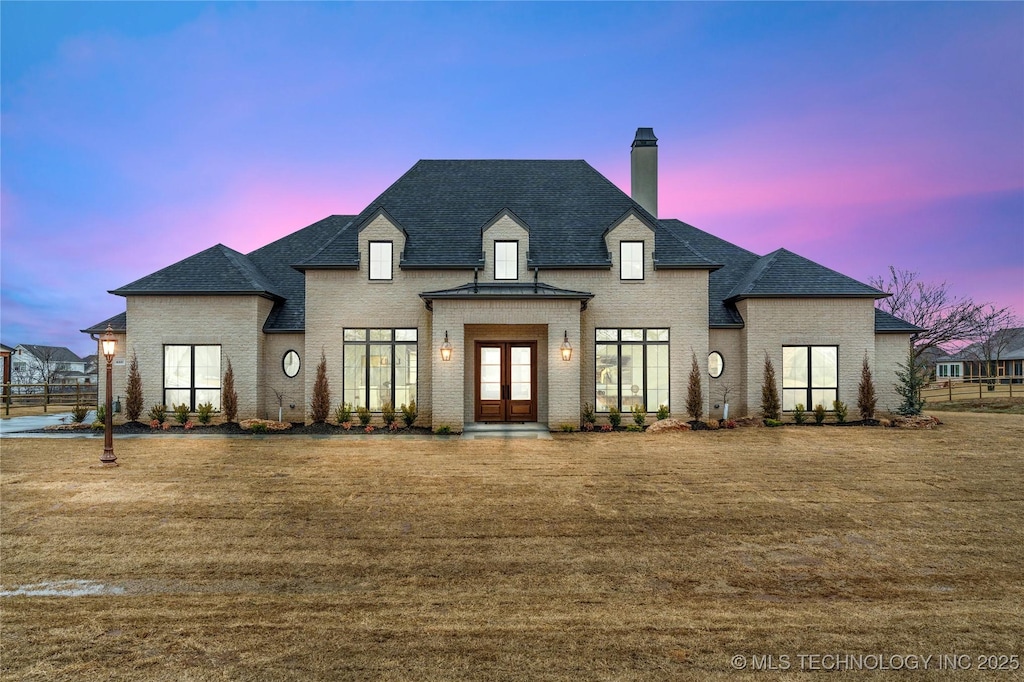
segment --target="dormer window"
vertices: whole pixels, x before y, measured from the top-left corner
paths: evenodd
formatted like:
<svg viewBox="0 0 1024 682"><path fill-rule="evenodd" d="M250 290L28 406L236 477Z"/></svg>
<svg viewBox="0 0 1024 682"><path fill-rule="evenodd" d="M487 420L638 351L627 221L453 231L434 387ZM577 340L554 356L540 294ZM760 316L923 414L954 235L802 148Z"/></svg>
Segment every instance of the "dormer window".
<svg viewBox="0 0 1024 682"><path fill-rule="evenodd" d="M369 242L369 280L392 280L392 261L393 245L391 241L385 242Z"/></svg>
<svg viewBox="0 0 1024 682"><path fill-rule="evenodd" d="M518 247L519 245L517 241L494 241L494 280L514 280L518 279Z"/></svg>
<svg viewBox="0 0 1024 682"><path fill-rule="evenodd" d="M622 241L620 244L620 279L625 280L644 280L644 242L640 241Z"/></svg>

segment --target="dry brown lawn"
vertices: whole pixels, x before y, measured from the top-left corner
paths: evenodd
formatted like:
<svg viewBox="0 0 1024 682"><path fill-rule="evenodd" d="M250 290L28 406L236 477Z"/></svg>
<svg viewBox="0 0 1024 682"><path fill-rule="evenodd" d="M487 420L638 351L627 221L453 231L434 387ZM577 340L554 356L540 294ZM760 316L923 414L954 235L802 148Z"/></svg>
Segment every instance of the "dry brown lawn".
<svg viewBox="0 0 1024 682"><path fill-rule="evenodd" d="M977 655L1024 655L1024 466L1021 454L1024 418L1017 415L949 414L935 431L852 428L758 428L682 434L560 434L552 441L369 440L274 437L230 439L140 438L118 440L119 469L99 469L100 440L5 439L0 445L2 589L74 580L95 581L106 593L88 596L2 596L2 679L132 680L480 679L484 680L802 678L800 654L968 655L973 669L904 672L904 679L1021 679L1022 672L978 673ZM754 655L788 656L789 673L750 671ZM736 673L730 659L744 655L748 670ZM857 679L892 677L892 672L858 673Z"/></svg>

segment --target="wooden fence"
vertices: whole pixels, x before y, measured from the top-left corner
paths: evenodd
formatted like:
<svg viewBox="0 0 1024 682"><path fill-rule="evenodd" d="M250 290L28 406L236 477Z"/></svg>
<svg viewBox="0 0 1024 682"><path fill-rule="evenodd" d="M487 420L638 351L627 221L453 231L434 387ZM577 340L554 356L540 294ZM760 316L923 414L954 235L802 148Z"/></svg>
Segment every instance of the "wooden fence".
<svg viewBox="0 0 1024 682"><path fill-rule="evenodd" d="M998 398L1024 397L1024 385L1015 384L1011 381L1002 383L999 378L990 379L984 378L980 379L960 381L940 381L932 383L922 389L922 396L926 402L953 402L969 400L980 400Z"/></svg>
<svg viewBox="0 0 1024 682"><path fill-rule="evenodd" d="M9 416L12 408L37 407L42 406L44 412L48 412L51 406L56 406L68 407L81 404L91 406L97 405L98 395L97 385L67 384L18 384L8 383L3 385L3 396L4 414Z"/></svg>

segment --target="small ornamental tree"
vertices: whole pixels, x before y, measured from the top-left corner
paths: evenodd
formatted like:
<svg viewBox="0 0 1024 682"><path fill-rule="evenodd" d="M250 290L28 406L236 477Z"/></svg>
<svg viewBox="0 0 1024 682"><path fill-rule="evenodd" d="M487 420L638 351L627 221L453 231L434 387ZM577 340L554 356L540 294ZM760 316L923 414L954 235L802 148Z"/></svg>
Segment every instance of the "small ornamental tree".
<svg viewBox="0 0 1024 682"><path fill-rule="evenodd" d="M774 367L769 355L765 352L765 358L761 399L761 409L764 419L779 420L781 412L781 407L776 380Z"/></svg>
<svg viewBox="0 0 1024 682"><path fill-rule="evenodd" d="M896 373L898 382L895 386L895 390L904 399L896 411L901 415L906 416L920 415L923 409L924 401L921 395L921 390L926 382L926 373L924 368L920 365L912 345L909 345L908 355L906 364L899 364Z"/></svg>
<svg viewBox="0 0 1024 682"><path fill-rule="evenodd" d="M867 354L865 354L863 360L861 378L858 389L858 410L862 419L867 420L873 419L877 402L877 398L873 381L872 373L868 361Z"/></svg>
<svg viewBox="0 0 1024 682"><path fill-rule="evenodd" d="M703 415L703 401L701 381L701 374L696 355L692 352L692 363L689 378L688 389L686 403L686 410L692 420L697 421L701 420Z"/></svg>
<svg viewBox="0 0 1024 682"><path fill-rule="evenodd" d="M143 408L143 396L141 376L139 370L137 357L134 350L129 364L127 382L125 404L125 411L128 421L138 421Z"/></svg>
<svg viewBox="0 0 1024 682"><path fill-rule="evenodd" d="M316 375L310 407L310 415L312 423L325 423L330 412L330 389L327 374L325 353L322 351L320 360L316 369Z"/></svg>
<svg viewBox="0 0 1024 682"><path fill-rule="evenodd" d="M234 387L234 377L233 370L230 359L227 360L227 368L223 378L222 389L222 410L226 423L236 422L238 401L237 393Z"/></svg>

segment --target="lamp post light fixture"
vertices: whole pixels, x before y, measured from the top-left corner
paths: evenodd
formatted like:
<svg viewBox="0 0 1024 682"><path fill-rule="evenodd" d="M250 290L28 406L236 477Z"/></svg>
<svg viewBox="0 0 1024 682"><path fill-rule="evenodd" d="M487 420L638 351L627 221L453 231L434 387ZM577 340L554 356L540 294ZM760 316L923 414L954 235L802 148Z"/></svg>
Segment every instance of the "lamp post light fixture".
<svg viewBox="0 0 1024 682"><path fill-rule="evenodd" d="M449 342L448 333L446 329L444 342L440 345L440 352L442 361L447 362L451 360L452 352L453 348L451 343Z"/></svg>
<svg viewBox="0 0 1024 682"><path fill-rule="evenodd" d="M104 450L100 460L102 466L109 467L117 466L116 457L113 450L112 425L112 364L116 350L116 341L112 328L109 324L101 339L101 345L102 353L106 360L105 420L104 441Z"/></svg>
<svg viewBox="0 0 1024 682"><path fill-rule="evenodd" d="M564 338L563 342L560 347L562 360L567 362L571 360L572 352L572 347L568 339L566 330L564 333Z"/></svg>

